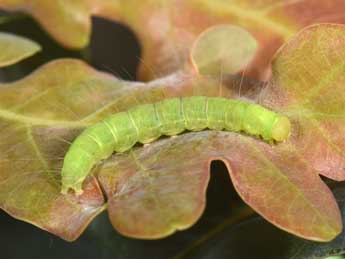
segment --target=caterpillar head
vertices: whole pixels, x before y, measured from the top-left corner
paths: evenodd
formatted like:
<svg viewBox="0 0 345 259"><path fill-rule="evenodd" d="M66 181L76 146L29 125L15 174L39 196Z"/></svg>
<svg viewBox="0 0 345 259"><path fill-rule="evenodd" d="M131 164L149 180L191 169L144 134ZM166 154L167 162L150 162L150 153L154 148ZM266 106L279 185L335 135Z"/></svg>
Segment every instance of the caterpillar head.
<svg viewBox="0 0 345 259"><path fill-rule="evenodd" d="M272 137L272 139L278 142L281 142L285 140L289 137L291 130L291 124L289 119L285 116L278 116L274 123L273 124L271 133Z"/></svg>
<svg viewBox="0 0 345 259"><path fill-rule="evenodd" d="M61 193L66 195L71 188L76 195L81 195L83 192L82 188L82 184L92 167L92 164L87 161L90 161L88 154L84 152L78 148L70 148L70 149L65 156L61 172L62 182Z"/></svg>
<svg viewBox="0 0 345 259"><path fill-rule="evenodd" d="M76 195L81 195L83 192L82 188L82 184L85 178L86 177L78 175L74 167L66 167L64 166L62 170L62 180L61 193L63 194L67 194L70 189L73 190Z"/></svg>
<svg viewBox="0 0 345 259"><path fill-rule="evenodd" d="M79 182L71 184L62 183L61 192L62 194L66 195L68 193L69 189L72 189L77 196L81 195L83 193L82 186L82 181Z"/></svg>

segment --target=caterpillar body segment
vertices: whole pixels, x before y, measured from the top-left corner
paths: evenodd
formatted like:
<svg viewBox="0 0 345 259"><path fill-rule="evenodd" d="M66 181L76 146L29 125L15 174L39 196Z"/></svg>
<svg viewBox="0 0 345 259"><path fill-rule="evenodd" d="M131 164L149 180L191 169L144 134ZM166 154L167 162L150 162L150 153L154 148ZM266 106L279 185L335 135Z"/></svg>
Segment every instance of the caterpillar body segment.
<svg viewBox="0 0 345 259"><path fill-rule="evenodd" d="M239 100L229 99L218 97L192 96L194 97L173 98L150 104L140 105L125 112L119 112L108 117L98 123L87 128L77 137L70 147L64 159L62 171L62 193L66 194L70 188L77 194L82 194L82 183L95 164L102 160L107 158L114 152L125 152L138 142L145 143L151 142L163 135L174 136L186 130L199 131L208 128L213 130L242 131L250 135L258 136L267 141L283 141L289 136L291 127L289 119L259 105Z"/></svg>

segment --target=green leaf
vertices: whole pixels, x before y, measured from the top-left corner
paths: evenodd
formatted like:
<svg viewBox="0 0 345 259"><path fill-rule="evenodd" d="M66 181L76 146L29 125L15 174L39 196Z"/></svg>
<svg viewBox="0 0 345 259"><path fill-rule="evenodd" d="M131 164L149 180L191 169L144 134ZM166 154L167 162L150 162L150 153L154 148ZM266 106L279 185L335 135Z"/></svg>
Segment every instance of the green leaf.
<svg viewBox="0 0 345 259"><path fill-rule="evenodd" d="M2 67L14 64L24 59L33 55L41 50L40 45L28 39L8 33L0 32L0 67Z"/></svg>

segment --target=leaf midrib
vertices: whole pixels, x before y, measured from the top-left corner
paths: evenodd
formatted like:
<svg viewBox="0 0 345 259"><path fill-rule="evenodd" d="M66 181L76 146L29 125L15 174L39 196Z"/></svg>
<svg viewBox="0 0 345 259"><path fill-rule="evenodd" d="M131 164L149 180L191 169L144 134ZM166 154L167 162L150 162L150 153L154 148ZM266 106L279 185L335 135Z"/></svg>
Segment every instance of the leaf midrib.
<svg viewBox="0 0 345 259"><path fill-rule="evenodd" d="M89 126L89 124L85 122L77 121L73 122L73 121L60 120L42 119L35 117L20 114L2 109L0 109L0 118L5 120L19 122L24 123L30 125L52 126L62 126L66 128L79 128Z"/></svg>
<svg viewBox="0 0 345 259"><path fill-rule="evenodd" d="M316 207L314 203L313 203L307 198L305 194L301 189L297 187L295 183L290 180L285 174L281 172L280 168L277 167L274 162L267 158L256 146L252 146L253 150L257 155L259 157L263 160L262 161L266 163L266 165L272 169L276 172L279 172L278 177L279 177L286 180L292 188L296 190L296 195L302 198L315 212L315 213L324 223L326 225L335 232L335 231L329 220L333 221L333 219L331 219L326 215L320 212L320 210ZM287 229L283 226L279 224L281 226L285 229ZM295 231L292 232L296 233Z"/></svg>

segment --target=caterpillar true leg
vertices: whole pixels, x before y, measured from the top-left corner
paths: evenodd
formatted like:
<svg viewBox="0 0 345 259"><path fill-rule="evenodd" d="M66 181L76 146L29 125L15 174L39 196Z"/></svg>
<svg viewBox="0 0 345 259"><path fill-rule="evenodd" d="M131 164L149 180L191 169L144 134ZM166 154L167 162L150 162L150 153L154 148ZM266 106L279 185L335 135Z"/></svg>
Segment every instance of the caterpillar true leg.
<svg viewBox="0 0 345 259"><path fill-rule="evenodd" d="M62 193L67 193L70 188L78 195L82 193L82 183L93 167L99 161L107 158L114 152L123 152L129 150L137 141L145 144L153 141L162 135L173 136L179 134L185 130L198 131L208 128L213 130L242 131L250 135L259 136L266 141L283 141L289 137L291 125L289 119L259 105L243 101L216 97L194 96L188 97L167 99L156 103L137 106L125 112L116 113L84 130L73 142L65 156L62 171Z"/></svg>

